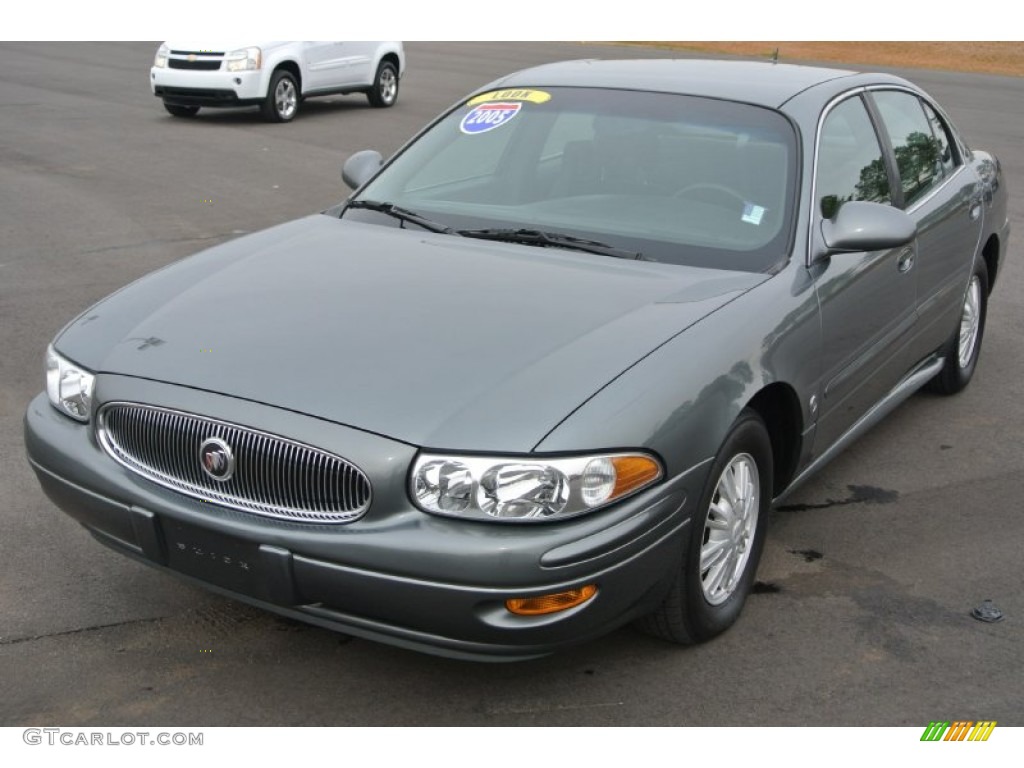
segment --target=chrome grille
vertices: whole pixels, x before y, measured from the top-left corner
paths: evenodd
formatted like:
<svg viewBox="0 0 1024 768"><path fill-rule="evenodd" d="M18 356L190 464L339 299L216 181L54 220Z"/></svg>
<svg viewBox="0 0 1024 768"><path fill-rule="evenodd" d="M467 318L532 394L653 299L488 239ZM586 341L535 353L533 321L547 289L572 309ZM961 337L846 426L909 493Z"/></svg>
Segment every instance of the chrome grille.
<svg viewBox="0 0 1024 768"><path fill-rule="evenodd" d="M152 406L127 403L109 403L99 410L97 433L103 449L126 468L160 484L196 498L256 514L296 521L342 524L357 519L368 509L371 497L370 483L361 470L343 458L292 440L210 418ZM230 446L235 458L235 471L228 480L215 480L204 471L200 459L200 446L210 438L219 438Z"/></svg>

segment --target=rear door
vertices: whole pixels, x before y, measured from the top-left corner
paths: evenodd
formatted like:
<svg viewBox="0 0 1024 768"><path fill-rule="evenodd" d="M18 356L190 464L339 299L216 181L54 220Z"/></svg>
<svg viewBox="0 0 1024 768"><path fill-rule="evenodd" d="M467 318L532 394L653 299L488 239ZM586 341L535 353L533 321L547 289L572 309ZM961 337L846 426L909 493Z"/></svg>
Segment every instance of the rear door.
<svg viewBox="0 0 1024 768"><path fill-rule="evenodd" d="M964 162L945 122L930 103L910 91L891 89L870 91L869 98L892 147L898 173L903 208L918 224L917 281L918 326L915 331L914 348L918 357L923 358L949 339L957 327L972 262L982 230L983 209L978 181L974 173Z"/></svg>
<svg viewBox="0 0 1024 768"><path fill-rule="evenodd" d="M302 89L304 93L328 89L334 84L345 79L345 70L347 66L342 49L342 43L330 41L312 41L302 43L305 63L305 70Z"/></svg>
<svg viewBox="0 0 1024 768"><path fill-rule="evenodd" d="M372 71L374 54L378 44L374 42L335 42L305 42L308 71L307 77L308 87L304 88L304 92L341 90L350 87L369 86L376 72Z"/></svg>
<svg viewBox="0 0 1024 768"><path fill-rule="evenodd" d="M348 41L339 44L342 58L345 62L345 85L367 85L371 84L376 73L373 66L375 53L379 43L371 41Z"/></svg>

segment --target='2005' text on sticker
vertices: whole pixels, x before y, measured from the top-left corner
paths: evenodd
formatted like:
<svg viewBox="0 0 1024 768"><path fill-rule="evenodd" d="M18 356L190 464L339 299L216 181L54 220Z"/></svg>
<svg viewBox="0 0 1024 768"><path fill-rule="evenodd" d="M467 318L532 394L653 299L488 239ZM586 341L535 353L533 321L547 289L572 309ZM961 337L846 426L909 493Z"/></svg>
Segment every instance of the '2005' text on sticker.
<svg viewBox="0 0 1024 768"><path fill-rule="evenodd" d="M477 134L489 131L501 126L513 119L520 110L523 104L512 102L500 102L496 103L487 103L477 106L464 116L460 124L460 130L467 134Z"/></svg>

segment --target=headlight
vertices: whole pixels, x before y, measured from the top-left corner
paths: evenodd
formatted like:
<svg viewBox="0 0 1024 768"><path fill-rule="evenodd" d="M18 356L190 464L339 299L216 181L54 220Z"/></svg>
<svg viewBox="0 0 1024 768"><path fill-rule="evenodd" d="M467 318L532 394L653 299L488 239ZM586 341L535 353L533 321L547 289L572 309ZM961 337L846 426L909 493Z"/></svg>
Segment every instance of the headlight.
<svg viewBox="0 0 1024 768"><path fill-rule="evenodd" d="M90 415L94 382L94 375L58 355L50 345L46 354L46 372L47 394L52 405L65 414L79 421L88 421Z"/></svg>
<svg viewBox="0 0 1024 768"><path fill-rule="evenodd" d="M154 67L161 68L167 68L167 59L170 51L166 45L161 45L156 53L154 61Z"/></svg>
<svg viewBox="0 0 1024 768"><path fill-rule="evenodd" d="M261 67L261 49L257 47L250 47L230 52L226 58L226 70L234 72L240 71L257 70Z"/></svg>
<svg viewBox="0 0 1024 768"><path fill-rule="evenodd" d="M421 453L414 465L410 480L410 493L416 505L424 511L444 515L477 519L529 522L570 518L617 501L653 484L664 475L659 460L645 454L618 453L577 457L557 458L448 456Z"/></svg>

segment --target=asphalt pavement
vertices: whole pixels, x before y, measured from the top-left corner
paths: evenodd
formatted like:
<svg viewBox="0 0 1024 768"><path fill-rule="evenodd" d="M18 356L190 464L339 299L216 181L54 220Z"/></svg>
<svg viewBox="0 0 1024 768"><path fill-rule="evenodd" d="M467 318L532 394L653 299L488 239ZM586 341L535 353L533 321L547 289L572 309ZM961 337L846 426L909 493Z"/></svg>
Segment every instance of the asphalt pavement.
<svg viewBox="0 0 1024 768"><path fill-rule="evenodd" d="M407 72L396 108L375 111L358 95L309 101L291 125L264 124L255 110L204 111L194 121L170 118L149 91L147 76L156 43L0 43L0 725L851 725L927 725L930 720L996 720L1002 725L1024 725L1024 508L1019 487L1024 471L1024 271L1019 244L1024 236L1024 79L923 71L901 72L934 94L972 145L998 154L1010 188L1013 240L992 299L981 360L970 388L953 399L919 393L802 488L773 517L756 592L733 630L706 646L678 649L627 628L560 655L518 664L480 664L440 659L300 625L200 590L105 549L44 497L25 459L21 421L26 405L43 386L43 351L60 326L90 304L132 280L204 247L328 207L348 194L338 175L344 158L361 148L392 152L437 113L489 79L532 64L569 58L667 55L654 49L566 43L409 43ZM1005 613L999 624L976 621L970 610L989 598Z"/></svg>

